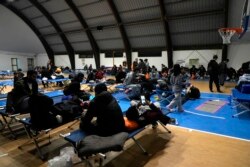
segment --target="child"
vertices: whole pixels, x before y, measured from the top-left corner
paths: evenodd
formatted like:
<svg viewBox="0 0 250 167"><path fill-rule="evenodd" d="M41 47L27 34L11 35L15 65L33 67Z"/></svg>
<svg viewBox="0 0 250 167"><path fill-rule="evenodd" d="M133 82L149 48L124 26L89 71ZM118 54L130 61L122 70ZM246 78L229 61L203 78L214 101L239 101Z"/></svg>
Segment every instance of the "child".
<svg viewBox="0 0 250 167"><path fill-rule="evenodd" d="M172 86L172 90L174 93L174 98L167 107L168 111L172 112L174 107L177 105L177 107L178 111L183 112L184 110L182 106L181 94L183 87L183 86L185 83L183 81L183 75L181 73L181 69L179 64L175 64L173 68L173 73L172 73L170 78L170 82Z"/></svg>

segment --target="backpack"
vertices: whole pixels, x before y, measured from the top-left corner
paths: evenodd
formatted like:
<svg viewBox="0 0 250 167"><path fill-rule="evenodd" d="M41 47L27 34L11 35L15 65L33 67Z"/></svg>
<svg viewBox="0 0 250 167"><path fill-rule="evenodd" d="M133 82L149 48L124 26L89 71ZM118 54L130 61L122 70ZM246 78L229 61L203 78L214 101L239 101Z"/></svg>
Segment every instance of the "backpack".
<svg viewBox="0 0 250 167"><path fill-rule="evenodd" d="M116 83L117 82L113 79L110 79L106 80L106 83L110 85L112 85Z"/></svg>
<svg viewBox="0 0 250 167"><path fill-rule="evenodd" d="M138 111L136 107L137 106L131 106L131 108L130 106L126 112L126 116L128 120L134 121L138 121L139 117L140 116Z"/></svg>
<svg viewBox="0 0 250 167"><path fill-rule="evenodd" d="M125 88L128 90L125 90L125 92L130 100L139 100L141 95L141 85L137 84L132 84L130 85L129 85Z"/></svg>
<svg viewBox="0 0 250 167"><path fill-rule="evenodd" d="M82 112L83 111L81 106L78 104L70 100L65 100L64 102L56 103L52 108L52 112L58 114L62 116L64 124L65 123L72 121L77 117L81 116Z"/></svg>
<svg viewBox="0 0 250 167"><path fill-rule="evenodd" d="M200 91L197 87L191 86L189 91L188 92L187 97L188 95L188 98L192 99L196 99L200 98Z"/></svg>
<svg viewBox="0 0 250 167"><path fill-rule="evenodd" d="M45 95L39 94L35 95L32 95L29 99L28 101L30 114L30 122L33 124L31 125L35 130L39 130L51 128L55 127L58 123L56 119L56 114L55 116L52 112L51 114L51 108L53 105L53 99Z"/></svg>

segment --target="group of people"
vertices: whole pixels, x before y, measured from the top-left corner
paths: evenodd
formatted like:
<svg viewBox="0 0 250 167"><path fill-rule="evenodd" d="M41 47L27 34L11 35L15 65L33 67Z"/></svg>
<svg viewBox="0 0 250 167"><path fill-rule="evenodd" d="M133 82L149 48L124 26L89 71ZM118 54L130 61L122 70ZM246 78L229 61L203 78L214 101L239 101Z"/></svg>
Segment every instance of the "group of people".
<svg viewBox="0 0 250 167"><path fill-rule="evenodd" d="M142 127L146 125L151 124L155 126L157 121L161 121L165 125L169 123L176 123L176 120L165 115L164 115L160 109L160 106L150 102L151 101L146 101L146 103L149 107L148 109L144 110L143 104L139 103L140 102L131 101L131 105L126 112L126 119L125 119L121 109L117 101L107 89L106 85L104 83L96 84L95 91L95 98L89 102L87 111L81 119L80 128L89 134L94 134L102 136L109 136L123 131L134 130L139 127ZM135 122L136 126L134 128L126 128L126 124L127 120ZM96 119L93 123L93 117L96 117Z"/></svg>
<svg viewBox="0 0 250 167"><path fill-rule="evenodd" d="M97 84L94 89L95 93L95 98L88 102L90 95L81 89L81 85L80 85L84 78L84 74L79 73L73 77L71 82L69 85L64 87L64 91L65 96L71 96L73 100L78 99L79 105L84 106L87 110L83 115L81 119L80 128L90 134L95 134L103 136L109 136L126 130L126 122L127 120L136 122L138 126L144 126L147 124L151 124L155 126L157 121L161 121L163 124L174 123L177 121L176 120L165 115L162 112L159 104L153 103L150 102L150 95L154 89L153 84L158 83L157 78L146 78L146 75L149 70L152 72L158 72L154 66L150 67L146 58L143 62L142 58L139 63L133 62L133 69L129 72L122 75L126 77L121 81L127 86L140 83L140 88L139 94L146 96L146 103L144 104L133 101L139 99L132 99L131 105L128 109L126 113L127 118L125 119L120 107L117 101L107 89L106 85L103 83ZM17 73L15 77L15 82L13 90L8 94L7 107L8 110L15 109L16 111L20 111L20 102L27 97L31 97L29 104L35 104L36 98L39 95L38 90L38 85L36 81L37 76L37 72L33 70L27 71L27 76L23 77L22 73ZM179 64L175 64L171 70L164 68L161 74L161 79L166 83L171 85L174 97L170 103L166 106L168 111L172 112L175 106L180 113L184 111L182 104L181 91L187 86L187 76L185 70ZM223 85L225 78L225 71L227 68L228 59L224 60L219 64L216 61L219 57L215 54L213 58L208 64L207 71L210 77L209 84L210 91L213 92L213 83L215 83L218 92L221 92L220 88L220 84ZM64 118L60 117L60 113L53 113L53 117L59 124ZM91 79L91 72L97 72L91 69L87 78ZM48 100L48 106L52 106L54 103ZM97 118L95 122L92 121L95 116ZM143 105L147 105L146 109Z"/></svg>
<svg viewBox="0 0 250 167"><path fill-rule="evenodd" d="M213 83L215 83L217 89L217 93L218 92L222 93L220 86L223 86L227 76L227 64L229 60L230 59L227 59L223 60L219 65L217 62L218 56L216 55L214 55L213 58L208 64L207 70L209 75L209 88L212 93L213 91Z"/></svg>

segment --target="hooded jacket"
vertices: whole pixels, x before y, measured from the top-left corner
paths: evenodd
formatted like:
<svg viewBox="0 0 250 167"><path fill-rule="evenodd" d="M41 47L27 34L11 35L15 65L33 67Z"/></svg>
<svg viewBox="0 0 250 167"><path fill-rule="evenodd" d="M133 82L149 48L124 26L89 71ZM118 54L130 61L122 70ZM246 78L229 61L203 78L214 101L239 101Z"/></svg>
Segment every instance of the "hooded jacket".
<svg viewBox="0 0 250 167"><path fill-rule="evenodd" d="M125 125L123 117L123 114L121 109L115 98L108 92L107 91L103 91L103 92L99 94L90 102L88 110L86 114L81 119L80 128L88 133L103 136L109 136L121 132L125 130ZM91 123L91 122L94 117L96 117L96 124Z"/></svg>

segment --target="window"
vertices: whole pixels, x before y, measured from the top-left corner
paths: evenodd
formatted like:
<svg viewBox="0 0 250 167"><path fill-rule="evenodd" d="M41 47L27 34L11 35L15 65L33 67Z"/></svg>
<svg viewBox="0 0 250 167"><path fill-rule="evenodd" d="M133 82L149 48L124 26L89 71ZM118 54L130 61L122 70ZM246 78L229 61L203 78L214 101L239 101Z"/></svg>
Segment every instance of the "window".
<svg viewBox="0 0 250 167"><path fill-rule="evenodd" d="M28 66L28 70L33 70L34 68L34 59L32 58L28 58L27 60Z"/></svg>
<svg viewBox="0 0 250 167"><path fill-rule="evenodd" d="M148 50L144 51L138 51L138 57L161 57L162 56L162 52L160 51L151 50Z"/></svg>
<svg viewBox="0 0 250 167"><path fill-rule="evenodd" d="M189 59L189 65L190 69L194 64L196 68L199 66L199 59Z"/></svg>
<svg viewBox="0 0 250 167"><path fill-rule="evenodd" d="M89 55L79 54L79 57L80 59L85 58L93 58L93 55Z"/></svg>
<svg viewBox="0 0 250 167"><path fill-rule="evenodd" d="M114 58L119 57L123 57L123 52L119 52L117 51L115 52L105 52L105 57L107 58L111 58L116 57Z"/></svg>
<svg viewBox="0 0 250 167"><path fill-rule="evenodd" d="M18 59L16 58L11 58L11 61L12 71L17 71L18 69Z"/></svg>

